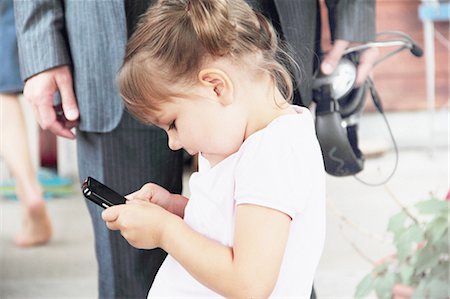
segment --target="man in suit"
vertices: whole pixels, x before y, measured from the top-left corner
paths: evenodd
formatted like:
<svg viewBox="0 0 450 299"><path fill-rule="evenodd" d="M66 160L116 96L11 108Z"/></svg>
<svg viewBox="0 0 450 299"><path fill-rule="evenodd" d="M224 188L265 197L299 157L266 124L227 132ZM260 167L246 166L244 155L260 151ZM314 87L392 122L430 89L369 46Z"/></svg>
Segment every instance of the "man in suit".
<svg viewBox="0 0 450 299"><path fill-rule="evenodd" d="M122 194L127 194L138 189L145 183L151 181L161 185L176 193L181 193L182 167L182 151L173 152L168 148L166 134L156 127L143 125L132 118L125 109L116 89L115 76L122 62L126 43L139 17L150 4L150 0L135 1L129 0L104 1L46 0L15 0L15 9L22 78L26 81L24 95L32 105L37 119L42 128L50 130L57 135L72 139L76 138L74 133L57 121L53 104L54 93L59 92L65 116L70 120L80 119L76 134L80 181L91 175ZM162 250L143 251L132 248L118 232L108 230L101 218L101 208L90 202L86 202L93 223L99 280L99 298L145 298L157 271L165 256Z"/></svg>

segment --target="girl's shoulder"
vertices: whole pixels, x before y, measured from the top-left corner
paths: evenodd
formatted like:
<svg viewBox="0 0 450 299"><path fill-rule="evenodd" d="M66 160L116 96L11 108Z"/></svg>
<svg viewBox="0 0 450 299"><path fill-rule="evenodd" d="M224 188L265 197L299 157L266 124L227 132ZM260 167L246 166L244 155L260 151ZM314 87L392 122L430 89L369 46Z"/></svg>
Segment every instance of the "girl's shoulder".
<svg viewBox="0 0 450 299"><path fill-rule="evenodd" d="M255 133L253 137L244 147L238 159L234 173L235 177L235 200L239 203L247 202L249 197L258 200L258 204L276 207L292 217L297 213L305 208L313 189L320 185L324 178L324 171L322 155L315 133L313 120L310 112L305 108L300 108L301 113L283 115L272 122L265 128Z"/></svg>
<svg viewBox="0 0 450 299"><path fill-rule="evenodd" d="M261 151L279 151L283 148L302 147L308 147L308 143L313 146L317 140L312 113L306 108L293 105L292 107L295 109L296 113L282 115L278 117L271 122L263 129L254 133L244 143L241 148L242 151L252 151L256 150Z"/></svg>

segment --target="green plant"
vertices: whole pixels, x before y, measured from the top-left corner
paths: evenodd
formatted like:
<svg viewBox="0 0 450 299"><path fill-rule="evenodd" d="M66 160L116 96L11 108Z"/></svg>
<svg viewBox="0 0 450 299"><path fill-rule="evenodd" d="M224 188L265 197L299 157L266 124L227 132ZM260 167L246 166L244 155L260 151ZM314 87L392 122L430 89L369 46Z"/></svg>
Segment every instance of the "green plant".
<svg viewBox="0 0 450 299"><path fill-rule="evenodd" d="M407 285L414 289L412 299L431 299L450 298L449 269L449 213L450 201L432 198L415 204L412 208L402 207L401 211L390 218L387 230L392 234L396 251L393 256L385 259L360 281L357 287L355 295L356 298L366 297L371 291L375 291L378 299L391 298L394 285L399 284Z"/></svg>

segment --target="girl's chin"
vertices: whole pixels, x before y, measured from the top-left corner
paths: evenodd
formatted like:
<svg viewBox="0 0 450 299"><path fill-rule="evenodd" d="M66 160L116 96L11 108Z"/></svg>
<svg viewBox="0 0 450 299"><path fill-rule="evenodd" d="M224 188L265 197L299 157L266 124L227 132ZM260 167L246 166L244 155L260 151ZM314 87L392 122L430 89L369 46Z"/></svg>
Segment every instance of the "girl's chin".
<svg viewBox="0 0 450 299"><path fill-rule="evenodd" d="M194 155L198 154L198 152L192 151L185 149L185 150L190 156L194 156Z"/></svg>

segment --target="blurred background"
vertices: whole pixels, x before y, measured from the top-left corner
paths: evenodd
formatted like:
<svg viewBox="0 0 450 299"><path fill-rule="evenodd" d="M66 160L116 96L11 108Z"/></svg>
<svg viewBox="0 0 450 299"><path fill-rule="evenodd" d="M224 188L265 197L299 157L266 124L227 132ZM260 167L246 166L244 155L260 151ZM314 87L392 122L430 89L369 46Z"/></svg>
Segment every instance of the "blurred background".
<svg viewBox="0 0 450 299"><path fill-rule="evenodd" d="M356 177L327 177L328 222L327 240L323 256L315 281L318 298L354 298L357 285L372 268L373 264L395 251L392 238L386 230L390 217L403 208L433 196L444 200L449 190L449 165L450 51L449 2L409 0L377 0L377 32L396 30L409 34L425 52L422 58L415 57L406 50L375 67L373 78L399 149L398 166L392 178L385 184L375 187L365 184L383 181L393 170L397 158L385 122L369 100L361 120L359 134L361 150L366 154L365 169ZM54 235L50 243L44 246L29 248L18 248L11 242L20 227L20 207L14 196L14 183L4 163L0 162L0 298L95 298L97 294L96 262L94 254L93 235L88 214L79 187L76 160L75 142L55 138L52 134L40 130L27 103L22 102L26 117L30 146L34 165L39 171L40 179L44 186L49 213L53 223ZM184 194L189 194L187 179L192 169L188 167L185 175ZM0 146L8 141L0 137Z"/></svg>

